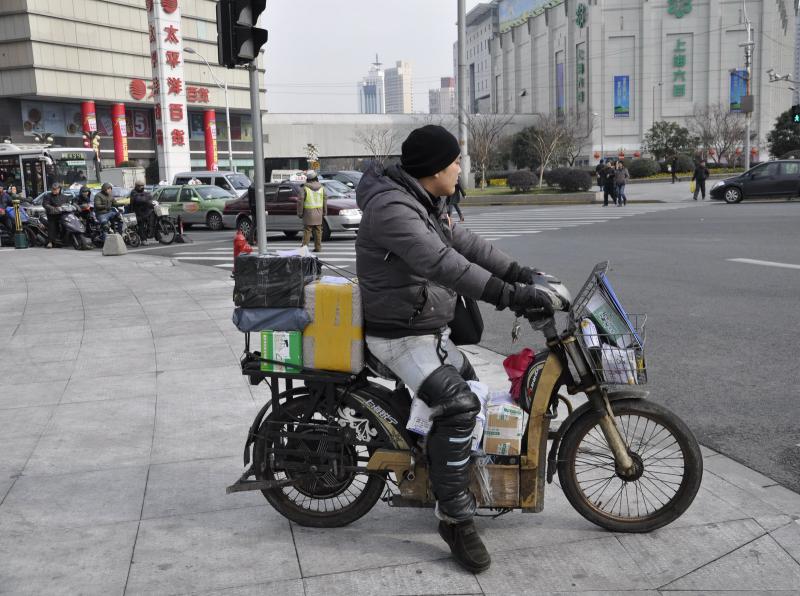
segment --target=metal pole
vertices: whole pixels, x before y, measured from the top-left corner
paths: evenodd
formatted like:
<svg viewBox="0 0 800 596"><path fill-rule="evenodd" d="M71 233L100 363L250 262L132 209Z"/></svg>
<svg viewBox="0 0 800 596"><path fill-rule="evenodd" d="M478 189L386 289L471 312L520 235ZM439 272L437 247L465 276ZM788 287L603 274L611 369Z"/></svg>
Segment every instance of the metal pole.
<svg viewBox="0 0 800 596"><path fill-rule="evenodd" d="M457 43L458 63L458 121L459 143L461 147L461 157L462 181L468 189L473 187L472 180L470 175L471 167L468 145L467 116L468 112L468 92L466 72L466 51L465 47L466 35L465 0L458 0L458 15L457 19L458 39Z"/></svg>
<svg viewBox="0 0 800 596"><path fill-rule="evenodd" d="M752 51L754 43L752 39L752 30L750 21L746 11L746 2L743 0L744 17L746 21L747 35L747 40L745 46L746 87L746 95L751 96ZM750 167L750 140L751 112L747 111L746 116L745 147L744 168L746 172Z"/></svg>
<svg viewBox="0 0 800 596"><path fill-rule="evenodd" d="M19 155L18 158L20 166L20 171L21 189L20 189L23 196L28 197L26 188L25 184L25 180L24 169L21 155Z"/></svg>
<svg viewBox="0 0 800 596"><path fill-rule="evenodd" d="M255 58L247 67L249 72L251 111L254 141L253 151L254 163L254 177L256 212L256 228L258 240L258 254L265 254L267 250L266 225L265 188L265 178L262 125L260 105L258 70Z"/></svg>
<svg viewBox="0 0 800 596"><path fill-rule="evenodd" d="M228 146L229 168L231 171L236 172L235 165L234 165L232 148L231 137L231 132L230 115L228 97L228 84L226 79L224 86L224 94L226 109L227 140Z"/></svg>

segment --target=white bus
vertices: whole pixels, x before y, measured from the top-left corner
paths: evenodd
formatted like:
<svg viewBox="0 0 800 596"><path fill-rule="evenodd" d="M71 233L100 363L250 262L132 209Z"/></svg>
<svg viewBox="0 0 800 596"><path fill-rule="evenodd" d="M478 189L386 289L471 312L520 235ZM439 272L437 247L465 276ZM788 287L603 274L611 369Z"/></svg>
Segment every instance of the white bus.
<svg viewBox="0 0 800 596"><path fill-rule="evenodd" d="M8 143L0 143L0 177L5 187L13 183L18 187L18 191L32 198L49 189L52 182L58 182L65 187L86 185L92 187L100 187L98 163L95 152L91 149L79 147L50 147L42 145L28 145Z"/></svg>

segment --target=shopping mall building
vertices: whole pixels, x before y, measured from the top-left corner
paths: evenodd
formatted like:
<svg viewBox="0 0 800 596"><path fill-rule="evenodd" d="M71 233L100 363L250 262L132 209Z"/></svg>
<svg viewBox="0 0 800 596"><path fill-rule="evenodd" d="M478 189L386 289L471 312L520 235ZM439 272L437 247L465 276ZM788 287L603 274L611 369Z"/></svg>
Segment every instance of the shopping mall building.
<svg viewBox="0 0 800 596"><path fill-rule="evenodd" d="M248 72L242 69L228 70L217 65L216 4L215 0L1 0L0 5L0 139L0 171L6 179L24 180L29 194L42 190L42 167L57 169L68 176L93 178L84 132L99 133L99 157L103 168L116 165L123 159L145 167L157 160L160 147L176 142L183 151L188 146L190 158L184 161L196 170L208 167L206 132L210 122L216 122L216 167L229 170L225 92L216 84L227 82L233 159L238 170L251 175L253 164ZM153 97L156 60L177 74L160 82L173 109L164 111L163 122L156 118L160 110ZM58 152L56 160L44 160L35 139L36 134L52 134L54 147L75 148L75 152ZM164 16L179 15L176 24L155 32L147 15L154 10ZM182 134L166 124L171 119L184 128ZM152 183L159 175L150 169ZM1 150L10 144L15 150Z"/></svg>
<svg viewBox="0 0 800 596"><path fill-rule="evenodd" d="M687 126L696 106L722 105L739 112L746 85L744 47L747 38L744 5L753 28L752 94L755 100L752 125L757 150L766 157L766 136L779 114L792 106L791 82L770 83L769 69L779 74L794 73L796 2L789 0L660 0L497 0L477 6L468 17L468 38L477 40L477 47L470 46L467 72L490 73L490 82L470 81L473 104L480 111L520 114L556 113L593 123L591 149L586 157L641 151L643 138L654 121L667 120Z"/></svg>

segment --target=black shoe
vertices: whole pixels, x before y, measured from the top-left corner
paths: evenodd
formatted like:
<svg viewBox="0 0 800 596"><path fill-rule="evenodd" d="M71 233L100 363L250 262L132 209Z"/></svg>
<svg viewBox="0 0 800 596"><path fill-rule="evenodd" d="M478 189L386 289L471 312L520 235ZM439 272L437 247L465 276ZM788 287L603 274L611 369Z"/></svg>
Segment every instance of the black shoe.
<svg viewBox="0 0 800 596"><path fill-rule="evenodd" d="M449 524L440 520L438 532L448 545L455 560L463 567L473 573L479 573L489 568L491 561L490 556L479 536L472 520L455 524Z"/></svg>

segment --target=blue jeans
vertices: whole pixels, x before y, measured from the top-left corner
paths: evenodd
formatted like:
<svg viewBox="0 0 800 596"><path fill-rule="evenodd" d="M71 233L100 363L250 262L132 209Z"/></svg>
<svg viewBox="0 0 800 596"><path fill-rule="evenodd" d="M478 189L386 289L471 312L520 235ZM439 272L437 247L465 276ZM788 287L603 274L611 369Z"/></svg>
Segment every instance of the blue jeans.
<svg viewBox="0 0 800 596"><path fill-rule="evenodd" d="M617 204L627 204L627 198L625 194L625 184L621 184L616 186L616 198Z"/></svg>
<svg viewBox="0 0 800 596"><path fill-rule="evenodd" d="M105 225L110 222L114 222L114 227L118 233L122 233L122 219L118 212L114 211L109 211L98 216L98 220L101 225Z"/></svg>

